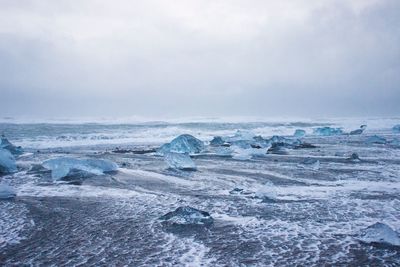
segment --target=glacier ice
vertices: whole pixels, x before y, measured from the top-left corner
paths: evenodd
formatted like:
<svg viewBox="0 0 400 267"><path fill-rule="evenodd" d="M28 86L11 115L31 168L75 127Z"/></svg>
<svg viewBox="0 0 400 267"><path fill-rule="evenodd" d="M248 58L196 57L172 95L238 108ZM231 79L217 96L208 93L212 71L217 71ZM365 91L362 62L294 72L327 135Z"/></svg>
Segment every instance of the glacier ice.
<svg viewBox="0 0 400 267"><path fill-rule="evenodd" d="M2 135L0 141L0 148L5 149L9 151L14 155L17 156L22 154L23 152L22 148L18 146L18 147L14 145L10 142L9 141L4 135Z"/></svg>
<svg viewBox="0 0 400 267"><path fill-rule="evenodd" d="M322 136L327 136L338 135L343 134L343 132L341 128L323 127L318 128L314 129L314 134Z"/></svg>
<svg viewBox="0 0 400 267"><path fill-rule="evenodd" d="M195 170L197 169L196 165L193 160L192 160L188 154L170 152L164 154L164 158L170 168L184 170Z"/></svg>
<svg viewBox="0 0 400 267"><path fill-rule="evenodd" d="M159 218L163 221L163 222L172 225L210 225L213 223L213 219L209 213L204 211L199 210L188 206L183 206L185 207L179 207L174 211L170 212L166 214Z"/></svg>
<svg viewBox="0 0 400 267"><path fill-rule="evenodd" d="M400 238L399 234L386 224L378 222L363 230L360 235L359 238L362 242L369 243L374 243L390 245L396 246L400 246Z"/></svg>
<svg viewBox="0 0 400 267"><path fill-rule="evenodd" d="M183 153L194 154L200 153L204 148L204 143L200 140L188 134L184 134L177 137L170 142L163 145L159 148L157 152L162 155L169 152Z"/></svg>
<svg viewBox="0 0 400 267"><path fill-rule="evenodd" d="M269 182L263 185L259 188L257 190L255 193L255 197L261 199L262 199L263 202L272 202L276 200L277 198L277 193L275 188L273 184Z"/></svg>
<svg viewBox="0 0 400 267"><path fill-rule="evenodd" d="M115 171L118 169L118 165L115 163L107 160L97 159L79 159L67 157L61 157L44 161L42 165L47 169L51 170L51 174L53 179L58 180L64 178L68 176L81 175L85 176L89 174L94 175L102 175L105 173Z"/></svg>
<svg viewBox="0 0 400 267"><path fill-rule="evenodd" d="M305 136L306 135L306 131L301 129L296 129L294 134L292 135L295 137L300 138Z"/></svg>
<svg viewBox="0 0 400 267"><path fill-rule="evenodd" d="M354 130L349 133L351 135L358 135L362 134L367 127L367 125L361 125L359 129Z"/></svg>
<svg viewBox="0 0 400 267"><path fill-rule="evenodd" d="M359 162L362 160L358 157L360 156L356 153L352 153L350 157L347 159L350 161L355 162Z"/></svg>
<svg viewBox="0 0 400 267"><path fill-rule="evenodd" d="M243 140L252 140L255 135L255 134L249 131L241 130L237 130L237 132L232 136L226 138L226 141L229 142L233 142Z"/></svg>
<svg viewBox="0 0 400 267"><path fill-rule="evenodd" d="M365 142L371 144L386 144L387 141L386 140L384 137L376 136L378 135L374 135L367 138Z"/></svg>
<svg viewBox="0 0 400 267"><path fill-rule="evenodd" d="M14 157L9 150L4 149L0 148L0 174L7 174L12 173L17 171L17 169L16 162Z"/></svg>
<svg viewBox="0 0 400 267"><path fill-rule="evenodd" d="M11 199L15 197L16 197L16 193L14 189L10 186L5 184L0 184L0 199Z"/></svg>
<svg viewBox="0 0 400 267"><path fill-rule="evenodd" d="M400 133L400 124L393 126L392 131L396 133Z"/></svg>

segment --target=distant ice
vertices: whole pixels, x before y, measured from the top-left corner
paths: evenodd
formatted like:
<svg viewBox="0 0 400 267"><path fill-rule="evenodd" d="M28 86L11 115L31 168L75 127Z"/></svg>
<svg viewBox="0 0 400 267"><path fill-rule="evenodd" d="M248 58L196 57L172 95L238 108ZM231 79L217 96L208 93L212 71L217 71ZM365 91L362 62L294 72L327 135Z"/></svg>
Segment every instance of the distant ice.
<svg viewBox="0 0 400 267"><path fill-rule="evenodd" d="M174 139L169 143L163 145L159 148L158 153L163 154L170 152L181 153L196 154L201 152L204 148L204 143L200 140L188 134L184 134L179 136Z"/></svg>
<svg viewBox="0 0 400 267"><path fill-rule="evenodd" d="M293 136L299 138L304 137L306 135L306 131L301 129L296 129L296 130Z"/></svg>
<svg viewBox="0 0 400 267"><path fill-rule="evenodd" d="M383 137L377 136L378 135L374 135L367 138L365 142L371 144L386 144L387 140Z"/></svg>
<svg viewBox="0 0 400 267"><path fill-rule="evenodd" d="M180 207L175 210L176 211L170 212L159 218L163 221L168 224L173 225L209 225L213 223L213 219L209 213L204 211L199 210L188 206L183 206L185 207Z"/></svg>
<svg viewBox="0 0 400 267"><path fill-rule="evenodd" d="M322 127L314 129L314 134L322 136L327 136L338 135L343 134L343 130L340 128L325 127Z"/></svg>

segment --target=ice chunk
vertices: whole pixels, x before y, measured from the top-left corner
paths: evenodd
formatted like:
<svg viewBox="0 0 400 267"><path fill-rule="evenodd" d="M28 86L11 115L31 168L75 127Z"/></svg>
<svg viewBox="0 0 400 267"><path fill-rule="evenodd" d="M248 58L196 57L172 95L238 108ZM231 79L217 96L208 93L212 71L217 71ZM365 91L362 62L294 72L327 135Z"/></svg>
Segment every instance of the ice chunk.
<svg viewBox="0 0 400 267"><path fill-rule="evenodd" d="M9 151L14 155L17 156L22 154L23 152L22 148L14 145L10 142L9 141L4 135L2 135L0 141L0 148L5 149Z"/></svg>
<svg viewBox="0 0 400 267"><path fill-rule="evenodd" d="M64 178L68 176L81 175L102 175L108 172L115 171L118 169L118 165L115 163L107 160L97 159L79 159L66 157L58 158L47 160L42 164L44 168L51 170L52 178L58 180Z"/></svg>
<svg viewBox="0 0 400 267"><path fill-rule="evenodd" d="M305 130L299 129L297 129L294 134L293 136L299 138L304 137L306 134Z"/></svg>
<svg viewBox="0 0 400 267"><path fill-rule="evenodd" d="M170 152L182 153L195 154L200 153L204 148L204 143L200 140L188 134L184 134L179 136L174 139L169 143L165 144L158 149L158 153L163 154Z"/></svg>
<svg viewBox="0 0 400 267"><path fill-rule="evenodd" d="M400 146L400 140L396 139L392 139L394 140L390 141L390 145L394 147L399 148Z"/></svg>
<svg viewBox="0 0 400 267"><path fill-rule="evenodd" d="M238 131L233 135L235 136L227 137L226 140L228 142L232 142L242 140L252 140L255 135L255 134L249 131L240 130L236 130Z"/></svg>
<svg viewBox="0 0 400 267"><path fill-rule="evenodd" d="M400 133L400 124L393 126L392 131L396 133Z"/></svg>
<svg viewBox="0 0 400 267"><path fill-rule="evenodd" d="M225 144L225 141L221 138L223 137L217 136L215 137L210 141L210 145L213 146L221 146Z"/></svg>
<svg viewBox="0 0 400 267"><path fill-rule="evenodd" d="M17 196L13 188L5 184L0 184L0 200L3 199L11 199Z"/></svg>
<svg viewBox="0 0 400 267"><path fill-rule="evenodd" d="M172 225L210 225L213 223L213 219L209 213L204 211L199 210L188 206L183 206L185 207L180 207L175 210L176 211L170 212L159 218L166 223Z"/></svg>
<svg viewBox="0 0 400 267"><path fill-rule="evenodd" d="M277 198L277 193L275 188L273 184L269 182L260 187L255 193L255 197L263 200L263 202L274 202Z"/></svg>
<svg viewBox="0 0 400 267"><path fill-rule="evenodd" d="M352 153L350 157L347 159L350 161L356 162L360 162L362 160L358 157L360 156L356 153Z"/></svg>
<svg viewBox="0 0 400 267"><path fill-rule="evenodd" d="M362 125L361 124L360 129L358 129L354 130L349 133L351 135L359 135L363 133L363 132L367 127L367 125Z"/></svg>
<svg viewBox="0 0 400 267"><path fill-rule="evenodd" d="M169 153L164 154L164 158L170 168L184 170L196 170L197 168L193 160L192 160L188 154L177 153L173 152L169 152Z"/></svg>
<svg viewBox="0 0 400 267"><path fill-rule="evenodd" d="M309 168L315 171L319 170L320 166L320 161L316 159L312 158L305 158L307 159L303 160L302 165L304 167Z"/></svg>
<svg viewBox="0 0 400 267"><path fill-rule="evenodd" d="M0 148L0 173L7 174L12 173L17 171L17 168L14 156L13 156L9 150L4 149Z"/></svg>
<svg viewBox="0 0 400 267"><path fill-rule="evenodd" d="M322 127L321 127L319 128L314 129L314 134L322 136L327 136L338 135L343 134L343 132L341 128Z"/></svg>
<svg viewBox="0 0 400 267"><path fill-rule="evenodd" d="M386 142L387 142L385 138L375 135L373 136L369 136L371 137L367 138L365 142L371 144L386 144Z"/></svg>
<svg viewBox="0 0 400 267"><path fill-rule="evenodd" d="M362 231L359 238L362 242L369 243L374 243L390 245L396 246L400 246L400 235L389 226L383 223L378 222L368 227Z"/></svg>

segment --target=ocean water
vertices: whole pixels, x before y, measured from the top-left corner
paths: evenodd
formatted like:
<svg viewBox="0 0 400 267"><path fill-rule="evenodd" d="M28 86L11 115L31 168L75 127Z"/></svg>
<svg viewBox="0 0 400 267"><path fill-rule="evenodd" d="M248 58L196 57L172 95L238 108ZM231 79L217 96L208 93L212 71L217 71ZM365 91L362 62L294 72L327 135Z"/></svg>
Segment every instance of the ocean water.
<svg viewBox="0 0 400 267"><path fill-rule="evenodd" d="M0 200L0 266L6 266L274 266L400 266L400 248L391 246L377 246L360 242L356 236L364 229L377 222L383 222L400 232L400 147L390 144L369 144L365 142L369 136L380 135L389 141L400 140L400 134L392 132L391 128L400 122L400 118L379 118L345 119L336 118L315 120L258 120L254 122L243 120L203 120L164 122L63 122L31 123L9 120L0 123L0 133L5 134L11 142L24 148L25 153L17 159L18 173L0 176L0 182L12 185L18 194L15 200ZM190 134L207 143L215 136L233 136L238 130L248 131L266 138L276 135L291 136L297 128L308 132L303 141L314 144L317 148L289 149L286 154L270 154L260 153L250 159L242 160L205 151L192 157L197 166L198 171L179 171L169 169L163 158L155 153L141 153L153 150L181 134ZM45 160L59 156L96 158L114 161L120 167L115 173L87 178L79 185L52 181L49 173L37 167ZM158 218L180 206L189 206L209 212L215 221L210 227L197 227L171 230L165 227ZM358 128L362 123L369 126L362 135L340 135L324 137L313 135L313 128L326 126L342 127L345 132ZM308 158L319 160L319 168L314 168L301 163ZM357 153L362 161L351 161L347 159L353 153ZM244 193L231 194L234 188L242 188ZM270 197L264 200L256 196L261 193ZM117 147L127 153L114 153Z"/></svg>

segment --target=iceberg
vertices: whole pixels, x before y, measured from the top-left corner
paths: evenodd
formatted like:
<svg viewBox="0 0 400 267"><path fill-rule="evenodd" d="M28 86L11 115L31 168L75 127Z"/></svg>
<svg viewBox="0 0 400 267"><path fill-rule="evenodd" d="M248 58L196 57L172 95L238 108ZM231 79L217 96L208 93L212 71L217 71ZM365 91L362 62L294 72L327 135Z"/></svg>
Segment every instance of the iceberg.
<svg viewBox="0 0 400 267"><path fill-rule="evenodd" d="M392 131L395 133L400 133L400 124L393 126Z"/></svg>
<svg viewBox="0 0 400 267"><path fill-rule="evenodd" d="M395 246L400 246L400 235L389 226L383 223L378 222L370 226L363 230L359 236L359 240L366 243L370 243L383 244Z"/></svg>
<svg viewBox="0 0 400 267"><path fill-rule="evenodd" d="M197 169L196 165L193 160L192 160L188 154L177 153L173 152L169 152L169 153L164 154L164 158L170 168L174 169L187 170L195 170Z"/></svg>
<svg viewBox="0 0 400 267"><path fill-rule="evenodd" d="M371 137L367 138L365 142L371 144L386 144L386 142L387 142L385 138L375 135L373 136L369 136Z"/></svg>
<svg viewBox="0 0 400 267"><path fill-rule="evenodd" d="M314 134L322 136L326 136L339 135L343 134L343 132L341 128L322 127L321 127L319 128L314 129Z"/></svg>
<svg viewBox="0 0 400 267"><path fill-rule="evenodd" d="M163 145L159 148L157 152L162 155L163 155L170 152L182 153L195 154L200 153L204 148L204 143L200 140L188 134L184 134L179 136L174 139L169 143Z"/></svg>
<svg viewBox="0 0 400 267"><path fill-rule="evenodd" d="M11 186L4 184L0 184L0 200L3 199L11 199L17 196L14 190Z"/></svg>
<svg viewBox="0 0 400 267"><path fill-rule="evenodd" d="M204 211L199 210L188 206L183 206L185 207L180 207L178 208L174 211L166 214L159 218L165 223L171 225L210 225L213 223L213 219L209 213Z"/></svg>
<svg viewBox="0 0 400 267"><path fill-rule="evenodd" d="M351 135L358 135L362 134L367 127L367 125L362 125L361 124L360 129L358 129L354 130L349 133Z"/></svg>
<svg viewBox="0 0 400 267"><path fill-rule="evenodd" d="M0 174L7 174L12 173L17 171L17 169L16 162L14 157L9 150L4 149L0 148Z"/></svg>
<svg viewBox="0 0 400 267"><path fill-rule="evenodd" d="M14 155L17 156L22 154L23 152L22 148L19 145L18 147L14 145L10 142L9 141L4 135L2 135L0 141L0 147L1 149L5 149L9 151Z"/></svg>
<svg viewBox="0 0 400 267"><path fill-rule="evenodd" d="M305 136L306 135L306 131L301 129L297 129L293 135L295 137L300 138Z"/></svg>
<svg viewBox="0 0 400 267"><path fill-rule="evenodd" d="M93 175L102 175L108 172L116 171L118 169L118 165L115 163L107 160L97 159L80 159L65 157L50 159L43 162L42 166L47 169L51 170L51 175L54 180L59 180L66 177L71 176L84 176L82 177Z"/></svg>

